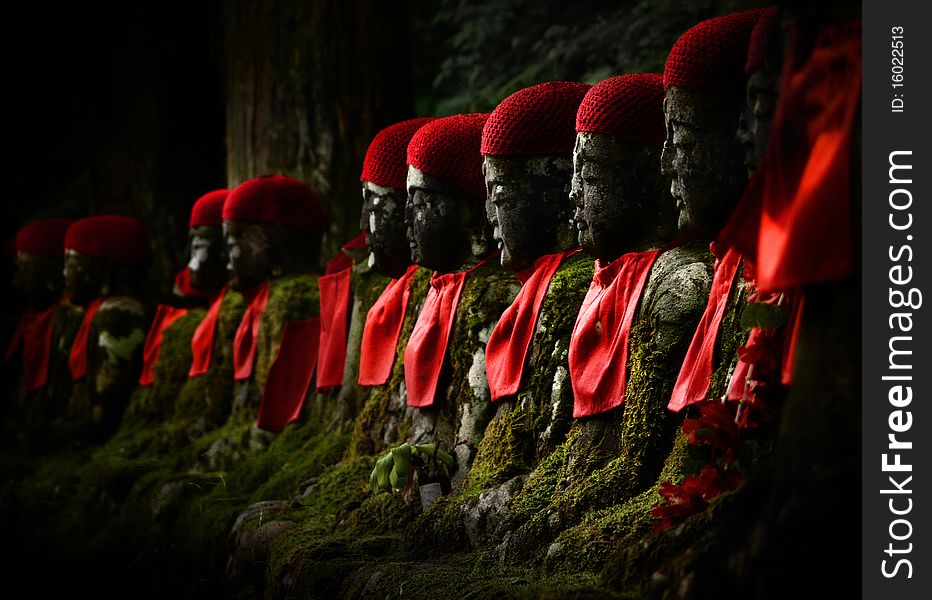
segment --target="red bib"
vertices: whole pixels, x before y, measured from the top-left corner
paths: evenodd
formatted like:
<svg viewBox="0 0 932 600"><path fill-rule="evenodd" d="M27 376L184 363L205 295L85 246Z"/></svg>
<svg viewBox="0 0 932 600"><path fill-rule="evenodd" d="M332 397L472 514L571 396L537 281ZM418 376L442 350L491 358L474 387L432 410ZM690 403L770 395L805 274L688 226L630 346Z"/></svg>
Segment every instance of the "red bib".
<svg viewBox="0 0 932 600"><path fill-rule="evenodd" d="M352 261L347 257L349 264L345 268L318 278L320 305L320 344L317 356L317 390L323 392L341 386L345 367L351 285ZM340 255L347 256L341 251Z"/></svg>
<svg viewBox="0 0 932 600"><path fill-rule="evenodd" d="M159 304L155 317L147 336L144 346L143 355L144 359L142 371L139 380L139 385L144 386L151 385L154 381L154 368L159 356L164 330L180 318L188 313L188 309L180 308Z"/></svg>
<svg viewBox="0 0 932 600"><path fill-rule="evenodd" d="M846 277L852 270L850 159L853 130L860 125L856 118L861 88L861 30L859 21L828 28L822 32L808 60L797 66L792 55L786 57L778 106L774 117L768 149L751 184L719 238L735 248L755 264L754 278L760 290L768 291Z"/></svg>
<svg viewBox="0 0 932 600"><path fill-rule="evenodd" d="M43 311L37 311L31 308L25 311L6 353L4 362L9 362L22 344L22 369L24 386L27 391L32 391L40 389L47 383L49 362L51 354L52 334L52 325L55 313L63 300L59 300L47 309Z"/></svg>
<svg viewBox="0 0 932 600"><path fill-rule="evenodd" d="M175 293L183 297L190 297L211 298L211 293L193 287L190 281L190 268L186 267L177 273L174 282Z"/></svg>
<svg viewBox="0 0 932 600"><path fill-rule="evenodd" d="M734 249L729 249L721 260L716 263L708 302L689 347L675 384L668 408L677 412L690 405L706 399L711 378L714 369L713 362L719 329L728 305L729 297L741 263L741 256Z"/></svg>
<svg viewBox="0 0 932 600"><path fill-rule="evenodd" d="M490 336L486 349L486 371L493 402L516 395L519 391L527 361L527 356L535 330L541 308L549 288L550 282L562 261L581 250L577 249L564 253L551 254L539 257L531 267L517 273L517 278L522 282L522 287L512 304L505 310Z"/></svg>
<svg viewBox="0 0 932 600"><path fill-rule="evenodd" d="M593 416L610 410L624 403L627 377L628 340L631 327L652 266L661 250L625 254L605 266L598 260L591 285L578 314L570 342L568 361L574 396L574 418Z"/></svg>
<svg viewBox="0 0 932 600"><path fill-rule="evenodd" d="M293 321L286 323L277 354L269 369L268 377L260 403L257 420L257 427L268 431L277 433L298 419L313 378L316 366L321 322L318 317L302 321Z"/></svg>
<svg viewBox="0 0 932 600"><path fill-rule="evenodd" d="M81 324L76 334L69 356L69 368L72 376L72 380L76 381L86 376L87 372L87 347L91 324L102 303L102 299L94 299L87 307L85 314Z"/></svg>
<svg viewBox="0 0 932 600"><path fill-rule="evenodd" d="M389 379L396 354L398 341L403 324L410 296L410 288L419 266L412 264L400 278L392 280L368 311L361 342L358 384L366 386L384 385Z"/></svg>
<svg viewBox="0 0 932 600"><path fill-rule="evenodd" d="M408 406L420 408L432 406L435 402L438 382L446 357L450 334L452 330L461 293L467 278L476 270L493 258L499 256L496 252L468 270L454 273L440 274L436 273L431 277L430 286L425 303L419 315L404 353L404 364Z"/></svg>
<svg viewBox="0 0 932 600"><path fill-rule="evenodd" d="M228 286L224 286L212 303L205 317L196 328L191 340L192 354L192 363L188 374L190 378L207 373L210 365L216 328L222 302L228 290Z"/></svg>
<svg viewBox="0 0 932 600"><path fill-rule="evenodd" d="M262 314L265 308L270 293L270 284L266 282L256 286L244 295L249 303L235 334L233 348L234 380L239 381L251 379L253 373L258 337Z"/></svg>

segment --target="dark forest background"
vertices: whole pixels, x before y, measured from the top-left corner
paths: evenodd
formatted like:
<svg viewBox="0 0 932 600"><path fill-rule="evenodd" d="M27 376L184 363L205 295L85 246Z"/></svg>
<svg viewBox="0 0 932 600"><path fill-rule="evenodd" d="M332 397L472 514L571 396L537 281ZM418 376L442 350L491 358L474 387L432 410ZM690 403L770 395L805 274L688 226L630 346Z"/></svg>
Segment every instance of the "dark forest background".
<svg viewBox="0 0 932 600"><path fill-rule="evenodd" d="M763 3L728 0L626 0L579 2L560 0L414 0L390 2L375 0L274 0L258 2L208 0L200 2L138 2L119 5L20 3L7 9L2 25L8 152L2 235L8 246L19 226L38 218L113 212L139 217L149 225L154 254L150 280L158 295L168 294L172 275L183 265L188 210L199 195L266 172L288 173L310 184L327 204L331 224L324 240L324 260L358 232L360 170L366 147L377 130L407 117L491 110L505 95L546 80L577 80L593 83L623 72L661 72L668 51L678 36L698 20Z"/></svg>

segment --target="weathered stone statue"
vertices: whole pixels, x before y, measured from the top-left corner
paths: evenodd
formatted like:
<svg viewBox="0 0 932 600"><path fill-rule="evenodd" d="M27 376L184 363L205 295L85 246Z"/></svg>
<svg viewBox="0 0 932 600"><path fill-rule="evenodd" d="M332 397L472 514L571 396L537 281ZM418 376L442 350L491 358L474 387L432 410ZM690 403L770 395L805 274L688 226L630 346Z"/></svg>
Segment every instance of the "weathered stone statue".
<svg viewBox="0 0 932 600"><path fill-rule="evenodd" d="M117 428L139 376L142 362L142 348L148 323L146 306L139 300L142 275L149 256L148 238L144 224L132 218L112 215L81 218L69 227L65 240L65 291L74 303L85 307L85 314L70 351L69 366L75 384L69 408L68 420L79 428L76 437L99 442L110 436Z"/></svg>

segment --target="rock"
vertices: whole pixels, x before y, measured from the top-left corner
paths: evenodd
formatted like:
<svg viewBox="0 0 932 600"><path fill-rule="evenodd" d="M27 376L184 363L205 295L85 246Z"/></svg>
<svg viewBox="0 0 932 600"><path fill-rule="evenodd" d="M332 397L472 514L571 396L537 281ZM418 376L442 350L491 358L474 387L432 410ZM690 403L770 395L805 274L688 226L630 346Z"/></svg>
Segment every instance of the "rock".
<svg viewBox="0 0 932 600"><path fill-rule="evenodd" d="M521 489L528 478L523 475L509 480L499 486L482 492L475 504L464 507L462 516L464 527L470 543L474 547L478 546L488 534L494 531L509 508L511 499L515 493Z"/></svg>

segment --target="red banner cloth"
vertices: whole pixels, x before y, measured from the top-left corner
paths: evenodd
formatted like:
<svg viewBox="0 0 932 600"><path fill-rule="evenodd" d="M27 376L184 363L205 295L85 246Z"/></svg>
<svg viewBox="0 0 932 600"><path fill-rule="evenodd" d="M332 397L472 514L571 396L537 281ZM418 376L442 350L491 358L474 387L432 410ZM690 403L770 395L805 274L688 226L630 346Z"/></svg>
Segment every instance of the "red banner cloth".
<svg viewBox="0 0 932 600"><path fill-rule="evenodd" d="M632 324L652 266L661 250L625 254L604 266L598 260L591 285L578 314L569 346L569 369L574 395L574 418L587 417L611 410L624 402L627 379L628 340Z"/></svg>
<svg viewBox="0 0 932 600"><path fill-rule="evenodd" d="M740 254L733 249L729 249L721 259L716 263L708 301L688 350L674 386L668 409L678 412L687 406L700 402L706 399L714 367L713 363L719 331L728 303L729 297L742 261Z"/></svg>
<svg viewBox="0 0 932 600"><path fill-rule="evenodd" d="M410 288L419 267L413 263L400 278L391 281L367 313L360 349L360 359L358 383L365 386L376 386L385 384L389 379L396 354L398 341L405 317L410 295Z"/></svg>
<svg viewBox="0 0 932 600"><path fill-rule="evenodd" d="M258 337L261 320L270 292L270 284L266 282L254 287L245 294L248 305L235 334L233 348L234 379L238 381L249 380L253 374Z"/></svg>
<svg viewBox="0 0 932 600"><path fill-rule="evenodd" d="M268 378L261 398L257 420L257 428L276 433L282 431L287 425L296 421L299 417L317 365L317 357L321 322L319 318L313 318L308 320L287 322L285 326L277 354L269 369Z"/></svg>
<svg viewBox="0 0 932 600"><path fill-rule="evenodd" d="M152 324L149 331L144 345L143 356L144 360L141 374L139 380L139 385L144 386L151 385L154 381L154 367L158 360L164 332L168 327L180 318L188 313L188 309L179 308L163 304L159 304Z"/></svg>
<svg viewBox="0 0 932 600"><path fill-rule="evenodd" d="M206 374L209 368L211 360L215 333L221 305L228 290L228 286L224 286L210 306L206 315L196 328L191 340L192 360L188 375L191 377Z"/></svg>
<svg viewBox="0 0 932 600"><path fill-rule="evenodd" d="M342 383L346 357L346 349L348 333L349 307L351 291L352 260L348 266L338 271L318 278L320 305L320 333L319 352L317 356L317 390L323 392L339 387Z"/></svg>
<svg viewBox="0 0 932 600"><path fill-rule="evenodd" d="M25 311L5 355L4 362L9 362L22 345L22 370L24 386L27 391L34 391L44 387L48 379L48 372L52 341L52 325L55 313L63 300L59 300L45 310L40 311L30 308Z"/></svg>
<svg viewBox="0 0 932 600"><path fill-rule="evenodd" d="M492 402L518 394L527 362L527 356L543 302L549 288L550 282L563 260L581 251L576 249L568 252L541 256L529 267L516 274L522 286L513 303L505 310L490 336L486 349L486 368Z"/></svg>
<svg viewBox="0 0 932 600"><path fill-rule="evenodd" d="M857 118L861 85L861 29L859 21L828 28L821 32L808 59L798 65L790 52L785 62L780 95L767 151L755 177L719 238L721 242L735 247L755 265L754 278L760 291L784 289L804 284L844 278L852 273L851 166L852 136L859 123Z"/></svg>
<svg viewBox="0 0 932 600"><path fill-rule="evenodd" d="M493 258L497 257L499 253L495 252L470 269L461 272L442 274L435 273L431 278L429 291L404 353L404 364L408 406L420 408L432 406L436 400L437 385L446 356L450 336L453 326L462 289L468 277L476 270Z"/></svg>
<svg viewBox="0 0 932 600"><path fill-rule="evenodd" d="M69 367L73 381L79 380L86 376L87 372L87 348L91 324L102 303L102 299L99 298L92 301L86 308L85 314L81 324L78 330L70 351L69 360Z"/></svg>

